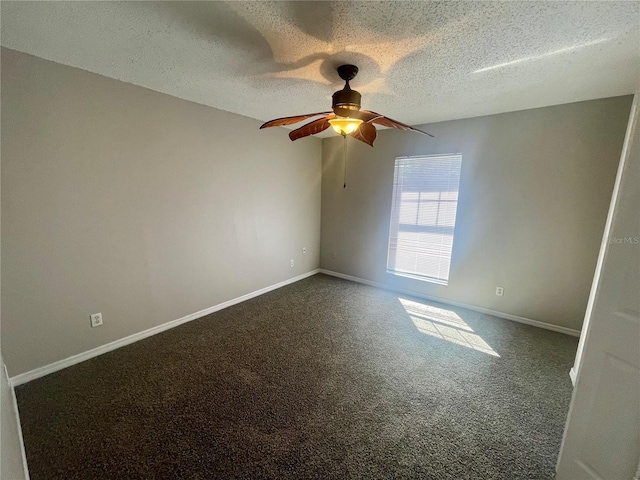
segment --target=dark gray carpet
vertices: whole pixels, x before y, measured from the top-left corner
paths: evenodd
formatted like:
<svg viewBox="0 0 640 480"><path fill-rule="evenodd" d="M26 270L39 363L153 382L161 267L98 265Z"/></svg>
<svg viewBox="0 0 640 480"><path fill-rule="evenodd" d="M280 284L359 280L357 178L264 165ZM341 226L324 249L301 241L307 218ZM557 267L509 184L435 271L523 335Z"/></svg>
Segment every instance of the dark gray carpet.
<svg viewBox="0 0 640 480"><path fill-rule="evenodd" d="M364 478L477 479L552 479L571 393L569 375L578 339L440 304L440 310L403 300L414 319L410 317L397 294L321 275L310 278L18 387L17 392L31 479L245 478L326 479Z"/></svg>

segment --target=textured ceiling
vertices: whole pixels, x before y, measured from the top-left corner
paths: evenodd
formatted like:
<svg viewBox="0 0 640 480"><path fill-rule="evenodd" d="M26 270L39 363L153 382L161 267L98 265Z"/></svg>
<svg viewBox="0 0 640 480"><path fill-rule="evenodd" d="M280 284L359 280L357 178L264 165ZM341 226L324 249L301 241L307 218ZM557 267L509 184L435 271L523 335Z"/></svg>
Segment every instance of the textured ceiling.
<svg viewBox="0 0 640 480"><path fill-rule="evenodd" d="M363 94L363 106L413 125L625 94L638 90L640 83L640 2L620 2L448 2L89 2L1 2L1 41L3 46L179 97L262 120L329 109L331 93L342 86L334 67L346 62L358 65L361 71L351 85Z"/></svg>

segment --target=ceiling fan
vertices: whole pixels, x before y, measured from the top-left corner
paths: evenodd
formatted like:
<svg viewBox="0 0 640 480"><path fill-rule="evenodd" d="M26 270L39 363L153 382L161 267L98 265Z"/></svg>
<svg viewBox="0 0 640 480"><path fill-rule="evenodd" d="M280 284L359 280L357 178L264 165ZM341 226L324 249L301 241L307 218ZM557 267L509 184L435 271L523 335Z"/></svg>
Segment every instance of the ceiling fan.
<svg viewBox="0 0 640 480"><path fill-rule="evenodd" d="M382 115L368 110L361 110L361 93L351 89L349 83L358 74L358 66L346 64L337 68L338 74L346 83L342 90L337 91L333 94L332 111L307 114L275 119L261 125L261 129L270 127L291 125L312 117L322 115L324 116L290 132L289 136L292 141L311 135L317 134L331 127L344 137L348 135L372 146L377 136L375 125L389 127L407 131L412 131L433 137L433 135Z"/></svg>

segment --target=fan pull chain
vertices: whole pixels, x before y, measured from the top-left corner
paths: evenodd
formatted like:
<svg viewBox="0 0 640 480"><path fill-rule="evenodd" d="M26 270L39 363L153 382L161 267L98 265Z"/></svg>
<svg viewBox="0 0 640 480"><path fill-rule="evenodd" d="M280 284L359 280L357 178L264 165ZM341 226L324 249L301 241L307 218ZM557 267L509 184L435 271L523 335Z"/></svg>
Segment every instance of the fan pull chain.
<svg viewBox="0 0 640 480"><path fill-rule="evenodd" d="M343 134L343 143L344 149L343 147L344 157L344 181L343 188L346 188L347 174L347 141L346 134Z"/></svg>

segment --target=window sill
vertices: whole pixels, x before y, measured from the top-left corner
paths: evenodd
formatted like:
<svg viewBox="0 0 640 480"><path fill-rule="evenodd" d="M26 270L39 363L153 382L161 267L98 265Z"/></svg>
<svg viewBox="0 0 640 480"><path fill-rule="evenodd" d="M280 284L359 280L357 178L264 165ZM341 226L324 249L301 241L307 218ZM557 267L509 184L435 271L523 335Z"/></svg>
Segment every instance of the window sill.
<svg viewBox="0 0 640 480"><path fill-rule="evenodd" d="M387 273L397 276L401 277L408 278L424 282L432 283L443 286L448 286L448 281L443 280L430 277L421 276L408 273L391 270L387 270Z"/></svg>

